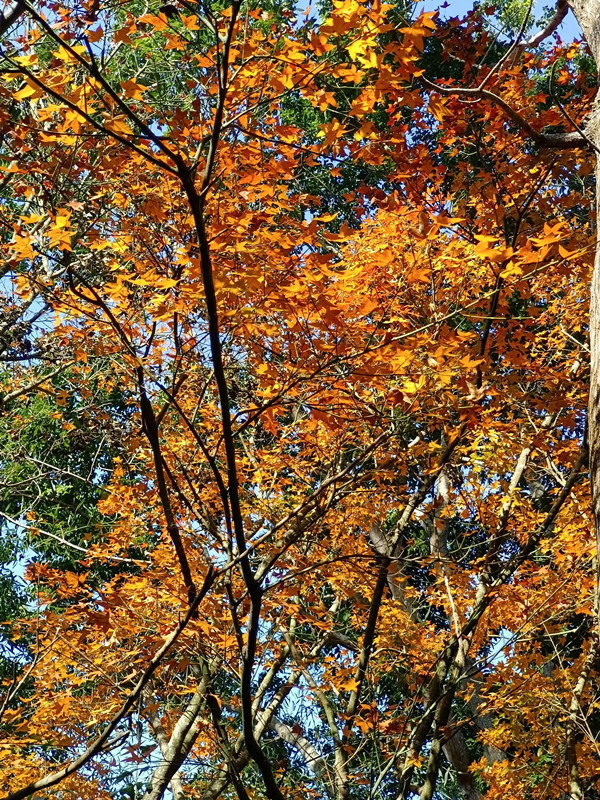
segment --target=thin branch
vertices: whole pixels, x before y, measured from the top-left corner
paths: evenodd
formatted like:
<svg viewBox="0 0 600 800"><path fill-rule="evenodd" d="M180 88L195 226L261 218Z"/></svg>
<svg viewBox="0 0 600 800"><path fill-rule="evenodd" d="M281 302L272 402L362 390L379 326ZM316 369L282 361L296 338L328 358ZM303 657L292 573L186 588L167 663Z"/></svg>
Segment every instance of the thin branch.
<svg viewBox="0 0 600 800"><path fill-rule="evenodd" d="M218 574L211 566L208 570L202 586L186 614L151 660L122 706L111 719L100 736L76 759L57 771L41 778L14 792L8 792L2 800L23 800L33 794L55 786L84 766L103 750L113 732L119 724L135 707L145 687L163 660L197 612L199 606L213 584Z"/></svg>
<svg viewBox="0 0 600 800"><path fill-rule="evenodd" d="M426 78L420 76L419 81L428 91L434 91L444 96L472 99L486 99L501 108L516 125L528 134L539 147L555 149L565 149L586 148L590 146L587 138L576 132L546 134L537 130L518 112L509 105L504 99L487 89L451 87L441 86L430 81Z"/></svg>
<svg viewBox="0 0 600 800"><path fill-rule="evenodd" d="M4 512L0 511L0 516L13 525L22 529L41 536L52 539L69 548L83 554L88 558L90 558L89 550L73 543L61 536L39 528L33 525L29 525L10 516ZM146 563L142 560L125 558L105 554L101 557L103 558L121 563L135 563L133 564Z"/></svg>
<svg viewBox="0 0 600 800"><path fill-rule="evenodd" d="M32 391L39 387L47 381L58 375L66 369L73 365L77 361L73 360L70 360L49 373L34 381L24 386L7 393L7 394L0 396L0 407L11 401Z"/></svg>
<svg viewBox="0 0 600 800"><path fill-rule="evenodd" d="M2 12L0 12L0 35L6 33L11 26L16 23L19 18L25 13L27 6L24 0L15 0L9 7Z"/></svg>

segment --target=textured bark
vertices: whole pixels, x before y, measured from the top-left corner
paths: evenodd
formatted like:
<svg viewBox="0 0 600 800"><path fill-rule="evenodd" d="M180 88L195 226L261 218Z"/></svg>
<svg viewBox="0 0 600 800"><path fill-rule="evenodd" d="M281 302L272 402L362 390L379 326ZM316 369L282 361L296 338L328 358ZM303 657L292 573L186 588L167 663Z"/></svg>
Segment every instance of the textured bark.
<svg viewBox="0 0 600 800"><path fill-rule="evenodd" d="M464 736L460 728L453 728L453 720L451 716L449 727L453 729L451 735L443 745L443 752L455 771L458 784L460 788L462 798L465 800L479 800L481 794L477 786L474 774L468 770L472 761L472 757L468 750Z"/></svg>
<svg viewBox="0 0 600 800"><path fill-rule="evenodd" d="M597 534L600 527L600 242L598 221L600 204L599 175L597 167L596 222L597 245L591 287L589 322L590 340L590 391L588 413L588 438L590 458L590 475L594 517ZM570 0L569 4L581 28L597 64L600 63L600 0ZM592 114L586 128L586 133L596 146L600 146L600 100L597 95Z"/></svg>
<svg viewBox="0 0 600 800"><path fill-rule="evenodd" d="M581 701L582 695L591 673L598 654L599 640L597 632L595 632L590 650L585 660L575 685L572 690L572 696L566 728L566 757L569 775L569 797L573 800L585 800L585 792L580 778L577 751L577 728L578 718L582 715Z"/></svg>
<svg viewBox="0 0 600 800"><path fill-rule="evenodd" d="M316 776L320 776L325 774L327 768L323 758L311 742L306 739L301 732L298 732L291 727L274 718L269 722L269 727L275 731L283 741L297 748L304 758L309 769Z"/></svg>
<svg viewBox="0 0 600 800"><path fill-rule="evenodd" d="M598 65L599 60L598 56L600 52L600 0L568 0L568 3L576 18L581 28L587 43Z"/></svg>
<svg viewBox="0 0 600 800"><path fill-rule="evenodd" d="M143 800L161 800L167 788L177 774L181 766L194 744L199 731L199 724L205 701L205 686L201 685L178 720L165 750L161 747L162 758L161 762L154 772L150 781L150 787L144 796Z"/></svg>
<svg viewBox="0 0 600 800"><path fill-rule="evenodd" d="M600 582L600 406L600 207L600 162L597 156L596 167L596 249L590 293L589 328L590 346L590 387L587 424L588 428L588 443L590 478L596 545L597 593ZM569 4L579 24L598 67L600 63L600 0L569 0ZM586 126L585 132L594 145L598 154L600 145L600 94L597 94L591 116ZM600 620L596 621L600 632Z"/></svg>
<svg viewBox="0 0 600 800"><path fill-rule="evenodd" d="M159 715L151 708L146 708L145 712L155 739L159 745L163 758L169 757L169 740L161 723ZM179 775L176 774L171 777L170 786L174 800L184 800L185 794Z"/></svg>

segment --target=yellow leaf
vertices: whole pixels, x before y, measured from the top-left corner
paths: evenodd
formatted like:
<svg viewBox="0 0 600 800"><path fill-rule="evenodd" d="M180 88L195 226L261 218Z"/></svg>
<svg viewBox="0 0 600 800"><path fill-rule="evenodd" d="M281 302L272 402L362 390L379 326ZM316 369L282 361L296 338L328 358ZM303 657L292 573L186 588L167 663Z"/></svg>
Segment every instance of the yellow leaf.
<svg viewBox="0 0 600 800"><path fill-rule="evenodd" d="M158 14L160 15L149 14L142 16L139 20L140 23L148 24L155 28L158 32L164 30L168 27L168 21L166 16L162 13Z"/></svg>
<svg viewBox="0 0 600 800"><path fill-rule="evenodd" d="M121 82L121 86L126 96L133 99L140 100L144 99L141 92L146 90L148 87L137 83L133 80L126 80L128 81Z"/></svg>
<svg viewBox="0 0 600 800"><path fill-rule="evenodd" d="M28 98L35 99L42 97L44 95L44 91L40 87L33 83L28 83L24 88L13 94L13 97L18 101Z"/></svg>
<svg viewBox="0 0 600 800"><path fill-rule="evenodd" d="M437 121L442 122L445 115L449 113L446 107L439 97L431 95L429 98L428 106L428 110Z"/></svg>

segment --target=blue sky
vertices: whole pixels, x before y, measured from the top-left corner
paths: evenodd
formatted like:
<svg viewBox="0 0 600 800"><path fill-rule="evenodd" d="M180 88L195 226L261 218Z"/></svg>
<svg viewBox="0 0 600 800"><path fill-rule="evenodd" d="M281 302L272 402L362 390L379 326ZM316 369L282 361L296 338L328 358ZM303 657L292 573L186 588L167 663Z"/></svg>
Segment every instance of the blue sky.
<svg viewBox="0 0 600 800"><path fill-rule="evenodd" d="M477 0L419 0L415 4L415 17L423 11L430 11L439 10L443 18L462 16L472 9ZM566 42L581 37L581 32L573 14L570 10L565 19L558 29L561 39ZM532 17L535 21L544 15L545 11L556 5L550 0L534 0L532 12ZM296 8L304 12L309 4L315 9L317 0L297 0ZM540 28L536 26L531 29L530 35ZM447 8L441 9L443 2L447 2Z"/></svg>
<svg viewBox="0 0 600 800"><path fill-rule="evenodd" d="M447 0L449 6L443 10L439 8L442 4L443 0L424 0L416 4L416 17L422 10L429 11L439 9L442 16L446 18L463 15L473 8L474 0ZM581 32L573 14L570 10L558 30L558 32L564 42L581 36ZM534 3L532 17L538 19L544 14L544 10L552 7L553 3L548 0L536 0ZM533 34L536 29L532 29Z"/></svg>

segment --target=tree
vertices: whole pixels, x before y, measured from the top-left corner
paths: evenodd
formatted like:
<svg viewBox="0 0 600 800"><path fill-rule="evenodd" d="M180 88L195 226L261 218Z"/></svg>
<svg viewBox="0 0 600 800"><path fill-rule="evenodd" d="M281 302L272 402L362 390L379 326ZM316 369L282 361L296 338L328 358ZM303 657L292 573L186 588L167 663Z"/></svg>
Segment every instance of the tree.
<svg viewBox="0 0 600 800"><path fill-rule="evenodd" d="M590 490L598 475L596 284L588 279L594 244L593 122L583 126L594 91L591 61L576 44L543 47L567 12L564 4L530 41L494 39L484 12L445 22L428 13L412 19L410 6L344 1L300 19L289 4L18 4L6 10L0 93L1 156L8 172L2 191L6 348L12 360L3 377L2 507L7 534L27 533L29 601L7 614L5 649L16 643L4 685L0 771L9 800L33 796L183 798L394 797L594 797L597 772L598 583ZM594 56L596 16L588 3L572 7Z"/></svg>

